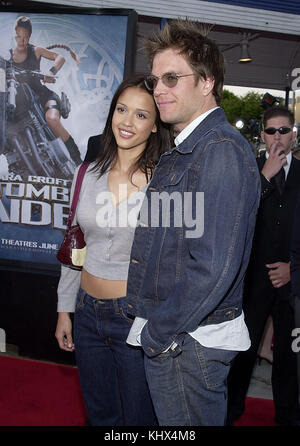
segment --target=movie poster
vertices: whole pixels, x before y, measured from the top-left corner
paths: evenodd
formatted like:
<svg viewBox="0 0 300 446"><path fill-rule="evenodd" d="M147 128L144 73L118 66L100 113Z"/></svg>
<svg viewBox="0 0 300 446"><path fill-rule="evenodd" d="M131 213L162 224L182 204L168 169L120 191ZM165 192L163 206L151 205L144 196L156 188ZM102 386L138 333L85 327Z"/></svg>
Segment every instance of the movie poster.
<svg viewBox="0 0 300 446"><path fill-rule="evenodd" d="M117 15L22 13L0 12L0 197L0 260L28 262L38 265L58 265L56 254L62 240L69 209L69 195L73 174L76 167L85 156L89 137L102 132L113 93L123 78L128 16ZM55 76L55 83L43 83L43 76L53 65L53 61L41 56L39 72L34 64L14 66L12 59L17 43L23 36L16 36L15 25L16 19L24 15L30 18L33 31L27 44L47 49L62 56L65 61ZM44 86L60 98L60 133L70 135L73 141L70 145L54 132L58 133L52 122L45 119L45 108L41 105L44 99Z"/></svg>

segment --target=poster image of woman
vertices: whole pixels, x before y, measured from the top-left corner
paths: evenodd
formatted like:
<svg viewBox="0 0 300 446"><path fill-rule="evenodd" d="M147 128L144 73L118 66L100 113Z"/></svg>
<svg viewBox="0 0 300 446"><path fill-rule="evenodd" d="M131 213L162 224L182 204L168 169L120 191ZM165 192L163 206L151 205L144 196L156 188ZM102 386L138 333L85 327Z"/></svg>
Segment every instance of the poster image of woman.
<svg viewBox="0 0 300 446"><path fill-rule="evenodd" d="M46 48L35 46L29 43L32 30L32 26L30 17L22 16L17 19L15 27L15 35L16 47L11 50L11 57L13 65L18 69L40 71L40 61L42 57L53 61L53 65L43 80L44 83L55 83L54 75L61 69L65 61L64 57ZM57 94L53 92L44 85L42 85L40 80L33 77L30 83L34 91L40 96L41 102L45 110L45 117L48 125L56 137L61 137L67 148L73 160L77 165L81 160L79 150L71 136L61 123L60 99ZM75 53L67 47L64 47L70 51L77 63L81 63Z"/></svg>
<svg viewBox="0 0 300 446"><path fill-rule="evenodd" d="M39 269L45 265L51 269L57 266L56 252L61 243L68 213L71 183L76 167L82 162L86 155L89 138L102 133L113 94L123 79L131 49L127 42L127 35L133 36L134 32L129 23L135 23L136 17L104 11L102 15L86 9L79 12L68 9L64 11L32 11L28 9L17 11L7 11L0 8L0 203L0 262L27 262Z"/></svg>
<svg viewBox="0 0 300 446"><path fill-rule="evenodd" d="M32 32L32 24L30 18L25 16L21 16L16 19L14 30L15 47L10 49L10 59L7 65L9 87L8 91L10 106L8 117L13 134L17 132L13 122L20 121L20 111L26 109L33 108L32 113L35 117L35 122L39 122L41 128L49 127L48 138L43 138L43 131L39 132L39 138L35 136L35 131L28 134L29 130L27 129L27 139L30 145L39 146L43 143L60 138L59 142L63 143L62 151L66 148L73 163L77 166L81 161L80 152L74 140L61 122L61 117L67 118L70 110L69 103L64 93L62 93L62 99L52 90L45 86L46 82L52 84L56 82L55 76L65 63L65 59L62 55L50 50L57 46L69 51L76 62L81 63L72 49L65 45L55 45L45 48L31 44L30 39ZM47 168L43 168L43 153L39 153L38 149L34 149L37 174L52 174ZM53 65L45 75L40 74L40 66L42 58L53 61ZM22 145L22 141L15 137L12 142L13 146L17 146L17 151ZM71 174L75 167L70 163L69 169ZM62 176L68 176L68 172L62 172Z"/></svg>

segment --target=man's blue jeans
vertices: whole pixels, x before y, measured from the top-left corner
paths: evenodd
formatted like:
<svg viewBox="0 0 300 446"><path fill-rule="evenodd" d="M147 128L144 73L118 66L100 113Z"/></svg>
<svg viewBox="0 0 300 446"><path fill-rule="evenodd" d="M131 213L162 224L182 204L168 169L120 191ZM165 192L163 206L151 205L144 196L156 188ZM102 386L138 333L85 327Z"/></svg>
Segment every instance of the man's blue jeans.
<svg viewBox="0 0 300 446"><path fill-rule="evenodd" d="M238 352L204 347L187 334L178 356L173 357L170 351L151 358L145 356L145 369L150 391L158 420L160 426L219 426L225 424L227 407L227 387L226 383L231 361Z"/></svg>
<svg viewBox="0 0 300 446"><path fill-rule="evenodd" d="M88 414L89 424L97 426L136 426L140 425L149 426L157 425L144 370L143 350L139 348L131 347L125 342L133 321L125 312L125 298L109 299L95 299L82 290L78 292L74 323L74 334L75 352L82 392Z"/></svg>

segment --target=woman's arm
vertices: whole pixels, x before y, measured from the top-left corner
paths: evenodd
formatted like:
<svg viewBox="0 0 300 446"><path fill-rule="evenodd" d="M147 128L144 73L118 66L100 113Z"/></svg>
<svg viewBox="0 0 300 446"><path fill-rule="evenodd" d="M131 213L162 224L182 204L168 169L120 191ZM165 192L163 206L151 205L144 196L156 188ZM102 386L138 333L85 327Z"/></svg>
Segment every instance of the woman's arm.
<svg viewBox="0 0 300 446"><path fill-rule="evenodd" d="M58 319L56 329L55 336L58 342L60 348L66 351L70 351L70 352L74 350L74 345L72 335L72 324L70 316L68 312L62 312L58 313Z"/></svg>
<svg viewBox="0 0 300 446"><path fill-rule="evenodd" d="M54 77L55 75L65 63L65 58L57 53L41 47L36 47L35 50L35 55L39 60L42 56L46 59L54 61L53 65L52 66L49 71L49 75L45 76L44 81L45 82L52 83L56 82Z"/></svg>
<svg viewBox="0 0 300 446"><path fill-rule="evenodd" d="M58 286L57 295L58 293L58 307L57 305L58 317L55 335L60 348L66 351L73 351L74 347L72 335L72 324L70 316L70 313L75 311L75 304L76 298L80 285L81 271L74 270L62 265L61 270L61 274Z"/></svg>
<svg viewBox="0 0 300 446"><path fill-rule="evenodd" d="M74 351L74 346L72 336L72 324L70 316L70 313L75 311L75 303L77 294L80 287L81 271L75 270L61 264L61 273L57 291L58 299L57 311L58 313L58 318L55 336L61 349L68 351ZM72 202L79 166L78 166L75 171L70 193L70 203ZM72 223L76 223L76 215Z"/></svg>

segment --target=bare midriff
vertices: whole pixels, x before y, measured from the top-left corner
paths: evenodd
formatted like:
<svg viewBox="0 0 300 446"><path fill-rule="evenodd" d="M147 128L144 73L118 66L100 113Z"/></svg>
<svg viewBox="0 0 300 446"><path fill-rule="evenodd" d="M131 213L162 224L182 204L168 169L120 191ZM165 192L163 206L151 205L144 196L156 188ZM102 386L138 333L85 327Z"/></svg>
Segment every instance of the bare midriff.
<svg viewBox="0 0 300 446"><path fill-rule="evenodd" d="M90 274L84 268L81 274L81 288L85 291L91 296L95 298L104 299L110 299L122 297L126 295L127 281L125 280L111 280L100 278Z"/></svg>

